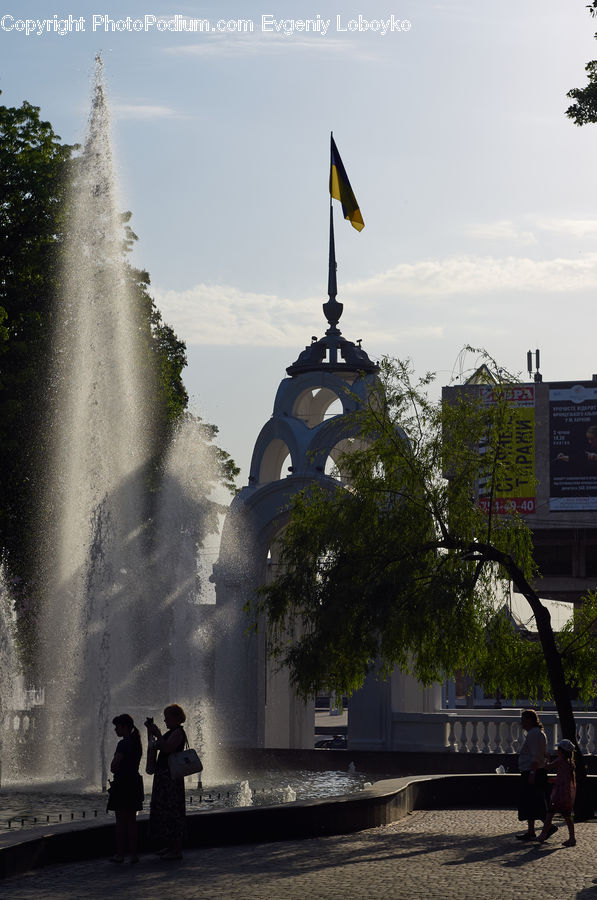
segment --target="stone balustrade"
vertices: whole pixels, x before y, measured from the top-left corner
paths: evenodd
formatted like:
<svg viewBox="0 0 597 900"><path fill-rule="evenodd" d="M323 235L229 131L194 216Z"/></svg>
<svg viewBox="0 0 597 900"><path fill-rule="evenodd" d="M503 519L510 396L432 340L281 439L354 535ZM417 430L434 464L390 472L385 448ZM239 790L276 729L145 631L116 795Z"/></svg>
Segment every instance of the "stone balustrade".
<svg viewBox="0 0 597 900"><path fill-rule="evenodd" d="M488 714L467 714L459 711L456 715L450 715L448 719L448 748L449 752L490 753L518 753L524 737L519 722L519 714L514 718ZM595 755L597 751L597 714L575 714L578 746L584 755ZM546 733L548 747L551 752L563 737L556 713L542 713L541 717Z"/></svg>
<svg viewBox="0 0 597 900"><path fill-rule="evenodd" d="M384 748L379 742L376 748L364 746L360 749L384 749L400 751L428 751L458 753L517 754L524 738L520 726L520 710L450 710L432 713L413 713L393 712L391 740ZM575 713L578 745L584 755L597 755L597 714L579 711ZM557 712L539 712L546 733L549 752L554 752L556 745L562 737Z"/></svg>

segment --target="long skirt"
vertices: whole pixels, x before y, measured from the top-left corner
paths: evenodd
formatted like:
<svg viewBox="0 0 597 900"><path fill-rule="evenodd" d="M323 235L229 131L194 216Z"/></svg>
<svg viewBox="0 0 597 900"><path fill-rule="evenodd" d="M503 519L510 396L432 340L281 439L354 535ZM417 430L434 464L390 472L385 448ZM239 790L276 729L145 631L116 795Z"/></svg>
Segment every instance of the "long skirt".
<svg viewBox="0 0 597 900"><path fill-rule="evenodd" d="M175 841L183 839L185 823L185 798L184 779L172 779L168 769L158 769L154 775L152 793L150 804L149 836L151 841L169 846Z"/></svg>
<svg viewBox="0 0 597 900"><path fill-rule="evenodd" d="M518 811L518 819L521 821L539 820L544 821L547 813L547 773L546 769L538 769L535 773L535 778L534 783L529 783L529 778L530 772L526 771L521 772L521 782Z"/></svg>

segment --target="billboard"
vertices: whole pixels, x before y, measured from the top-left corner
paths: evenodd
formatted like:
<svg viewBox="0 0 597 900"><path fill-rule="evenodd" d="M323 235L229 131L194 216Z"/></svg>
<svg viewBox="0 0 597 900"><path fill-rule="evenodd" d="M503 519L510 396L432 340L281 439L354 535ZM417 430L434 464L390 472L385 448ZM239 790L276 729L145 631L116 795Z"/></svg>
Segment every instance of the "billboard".
<svg viewBox="0 0 597 900"><path fill-rule="evenodd" d="M480 388L482 400L486 403L496 402L498 398L506 401L511 410L500 436L500 447L498 458L501 464L499 473L493 487L493 499L489 495L481 481L479 488L479 501L482 508L488 512L491 505L494 513L507 514L516 511L522 514L533 514L536 508L535 455L535 385L521 385L492 387L484 386Z"/></svg>
<svg viewBox="0 0 597 900"><path fill-rule="evenodd" d="M559 382L550 384L549 393L550 511L569 510L597 510L597 382Z"/></svg>

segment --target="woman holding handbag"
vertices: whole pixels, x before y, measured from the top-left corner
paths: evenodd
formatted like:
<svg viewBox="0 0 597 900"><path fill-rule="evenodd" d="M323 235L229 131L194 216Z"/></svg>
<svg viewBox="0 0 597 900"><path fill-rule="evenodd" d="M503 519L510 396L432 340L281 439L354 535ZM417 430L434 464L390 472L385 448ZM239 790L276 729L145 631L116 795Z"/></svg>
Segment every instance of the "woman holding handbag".
<svg viewBox="0 0 597 900"><path fill-rule="evenodd" d="M153 740L158 752L155 768L150 806L149 837L164 848L158 854L165 860L175 860L182 859L182 845L186 812L185 799L184 778L171 778L169 763L169 755L183 750L187 742L187 737L182 725L187 718L183 710L177 703L164 708L164 720L167 730L163 735L151 718L145 721L149 741Z"/></svg>

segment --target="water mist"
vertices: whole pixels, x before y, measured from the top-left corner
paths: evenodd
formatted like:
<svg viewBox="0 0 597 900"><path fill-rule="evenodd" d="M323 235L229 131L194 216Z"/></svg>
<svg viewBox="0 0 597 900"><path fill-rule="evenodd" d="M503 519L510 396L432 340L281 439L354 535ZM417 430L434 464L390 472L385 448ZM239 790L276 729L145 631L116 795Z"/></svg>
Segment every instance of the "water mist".
<svg viewBox="0 0 597 900"><path fill-rule="evenodd" d="M185 528L179 518L196 514L196 504L177 504L185 490L169 462L161 485L155 461L156 378L145 332L150 327L131 291L123 254L123 227L112 162L109 113L104 87L101 60L97 59L88 132L72 186L60 299L56 313L54 399L51 417L52 455L41 525L43 604L39 634L40 679L45 686L46 703L41 720L41 775L105 783L113 746L112 717L126 710L138 721L169 702L182 702L181 684L172 684L172 669L189 669L188 649L196 638L197 622L191 619L198 585L194 543L183 539ZM185 637L180 648L175 647L176 619L182 619ZM182 615L176 604L191 610ZM186 696L196 696L190 686Z"/></svg>

